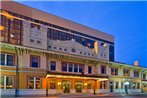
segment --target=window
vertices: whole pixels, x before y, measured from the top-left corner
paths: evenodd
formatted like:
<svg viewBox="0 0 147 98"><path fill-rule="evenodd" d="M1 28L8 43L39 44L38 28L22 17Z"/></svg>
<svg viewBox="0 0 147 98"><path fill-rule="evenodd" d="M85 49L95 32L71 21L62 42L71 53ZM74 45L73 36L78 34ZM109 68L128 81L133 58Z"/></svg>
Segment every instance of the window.
<svg viewBox="0 0 147 98"><path fill-rule="evenodd" d="M140 89L140 83L138 81L137 85L137 89Z"/></svg>
<svg viewBox="0 0 147 98"><path fill-rule="evenodd" d="M116 82L115 89L118 89L119 87L119 82Z"/></svg>
<svg viewBox="0 0 147 98"><path fill-rule="evenodd" d="M88 66L88 74L91 74L92 72L92 66Z"/></svg>
<svg viewBox="0 0 147 98"><path fill-rule="evenodd" d="M67 73L67 63L63 62L62 63L62 71L66 71Z"/></svg>
<svg viewBox="0 0 147 98"><path fill-rule="evenodd" d="M79 65L79 73L82 73L83 71L83 65Z"/></svg>
<svg viewBox="0 0 147 98"><path fill-rule="evenodd" d="M1 59L0 63L1 61L1 65L10 66L14 66L14 55L12 54L7 54L1 53L3 54L0 54Z"/></svg>
<svg viewBox="0 0 147 98"><path fill-rule="evenodd" d="M73 64L71 63L69 63L68 68L68 72L72 72L73 70Z"/></svg>
<svg viewBox="0 0 147 98"><path fill-rule="evenodd" d="M50 82L50 89L56 89L56 81L53 79L51 79Z"/></svg>
<svg viewBox="0 0 147 98"><path fill-rule="evenodd" d="M136 84L135 81L132 85L133 89L136 89Z"/></svg>
<svg viewBox="0 0 147 98"><path fill-rule="evenodd" d="M101 68L101 72L102 74L106 74L106 66L103 66L102 64Z"/></svg>
<svg viewBox="0 0 147 98"><path fill-rule="evenodd" d="M143 74L143 79L146 80L146 74Z"/></svg>
<svg viewBox="0 0 147 98"><path fill-rule="evenodd" d="M38 68L40 67L40 57L36 56L31 56L31 67Z"/></svg>
<svg viewBox="0 0 147 98"><path fill-rule="evenodd" d="M22 20L15 19L11 20L6 17L7 16L1 15L1 25L5 27L5 29L1 31L1 35L0 38L1 42L4 42L13 44L17 44L21 45L23 40L23 27L22 29L23 25Z"/></svg>
<svg viewBox="0 0 147 98"><path fill-rule="evenodd" d="M56 69L56 62L55 61L51 61L50 64L50 69L51 71L55 71Z"/></svg>
<svg viewBox="0 0 147 98"><path fill-rule="evenodd" d="M139 77L139 71L134 71L134 77Z"/></svg>
<svg viewBox="0 0 147 98"><path fill-rule="evenodd" d="M129 76L130 74L130 73L129 69L124 69L124 76Z"/></svg>
<svg viewBox="0 0 147 98"><path fill-rule="evenodd" d="M78 64L74 64L74 72L78 72Z"/></svg>
<svg viewBox="0 0 147 98"><path fill-rule="evenodd" d="M92 86L90 81L87 85L88 90L89 89L92 89Z"/></svg>
<svg viewBox="0 0 147 98"><path fill-rule="evenodd" d="M118 75L118 68L111 68L111 75Z"/></svg>
<svg viewBox="0 0 147 98"><path fill-rule="evenodd" d="M28 80L28 89L41 89L41 79L37 77L29 77Z"/></svg>
<svg viewBox="0 0 147 98"><path fill-rule="evenodd" d="M12 76L0 76L0 88L3 89L13 89L14 87L14 77Z"/></svg>
<svg viewBox="0 0 147 98"><path fill-rule="evenodd" d="M123 85L124 85L122 81L121 83L121 89L123 89Z"/></svg>

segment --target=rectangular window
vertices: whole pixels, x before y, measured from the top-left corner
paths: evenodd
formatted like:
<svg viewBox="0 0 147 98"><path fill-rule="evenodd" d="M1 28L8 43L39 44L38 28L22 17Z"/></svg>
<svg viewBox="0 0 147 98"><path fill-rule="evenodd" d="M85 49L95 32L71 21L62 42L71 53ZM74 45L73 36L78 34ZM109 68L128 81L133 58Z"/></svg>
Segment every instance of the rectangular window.
<svg viewBox="0 0 147 98"><path fill-rule="evenodd" d="M74 64L74 72L78 72L78 64Z"/></svg>
<svg viewBox="0 0 147 98"><path fill-rule="evenodd" d="M121 83L121 89L123 89L123 85L124 85L122 81Z"/></svg>
<svg viewBox="0 0 147 98"><path fill-rule="evenodd" d="M140 89L140 83L138 81L137 85L137 89Z"/></svg>
<svg viewBox="0 0 147 98"><path fill-rule="evenodd" d="M73 65L74 64L70 63L68 65L68 72L72 72L73 70Z"/></svg>
<svg viewBox="0 0 147 98"><path fill-rule="evenodd" d="M134 71L134 77L139 77L139 71Z"/></svg>
<svg viewBox="0 0 147 98"><path fill-rule="evenodd" d="M1 53L3 54L0 54L1 59L0 63L1 61L1 65L10 66L14 66L14 60L15 62L14 57L14 55L12 54L7 54Z"/></svg>
<svg viewBox="0 0 147 98"><path fill-rule="evenodd" d="M91 74L92 72L92 66L88 66L88 74Z"/></svg>
<svg viewBox="0 0 147 98"><path fill-rule="evenodd" d="M103 66L102 64L101 68L101 72L102 74L106 74L106 66Z"/></svg>
<svg viewBox="0 0 147 98"><path fill-rule="evenodd" d="M118 89L119 87L119 82L116 82L115 88Z"/></svg>
<svg viewBox="0 0 147 98"><path fill-rule="evenodd" d="M50 82L50 89L56 89L56 81L53 79L51 79Z"/></svg>
<svg viewBox="0 0 147 98"><path fill-rule="evenodd" d="M67 71L67 63L63 62L62 63L62 71L68 72Z"/></svg>
<svg viewBox="0 0 147 98"><path fill-rule="evenodd" d="M28 80L28 89L41 89L41 78L35 77L29 77Z"/></svg>
<svg viewBox="0 0 147 98"><path fill-rule="evenodd" d="M82 73L83 71L83 65L79 65L79 73Z"/></svg>
<svg viewBox="0 0 147 98"><path fill-rule="evenodd" d="M130 73L129 69L124 69L124 76L129 76L130 74Z"/></svg>
<svg viewBox="0 0 147 98"><path fill-rule="evenodd" d="M118 75L118 68L111 68L111 75Z"/></svg>
<svg viewBox="0 0 147 98"><path fill-rule="evenodd" d="M38 68L40 67L40 57L36 56L31 56L31 67Z"/></svg>
<svg viewBox="0 0 147 98"><path fill-rule="evenodd" d="M56 62L55 61L51 61L50 64L50 70L52 71L56 71Z"/></svg>
<svg viewBox="0 0 147 98"><path fill-rule="evenodd" d="M0 88L3 89L13 89L14 87L14 77L10 76L0 76Z"/></svg>
<svg viewBox="0 0 147 98"><path fill-rule="evenodd" d="M146 80L146 74L143 74L143 79Z"/></svg>

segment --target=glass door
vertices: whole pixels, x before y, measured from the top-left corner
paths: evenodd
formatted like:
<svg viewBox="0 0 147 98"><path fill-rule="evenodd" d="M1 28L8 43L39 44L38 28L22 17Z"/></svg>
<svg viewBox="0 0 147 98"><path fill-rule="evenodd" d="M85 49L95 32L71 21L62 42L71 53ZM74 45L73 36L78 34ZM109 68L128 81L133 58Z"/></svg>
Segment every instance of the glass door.
<svg viewBox="0 0 147 98"><path fill-rule="evenodd" d="M66 93L70 93L71 83L69 80L64 81L66 80L62 81L63 92Z"/></svg>
<svg viewBox="0 0 147 98"><path fill-rule="evenodd" d="M82 93L83 84L81 80L81 82L79 81L75 83L76 94L77 93Z"/></svg>

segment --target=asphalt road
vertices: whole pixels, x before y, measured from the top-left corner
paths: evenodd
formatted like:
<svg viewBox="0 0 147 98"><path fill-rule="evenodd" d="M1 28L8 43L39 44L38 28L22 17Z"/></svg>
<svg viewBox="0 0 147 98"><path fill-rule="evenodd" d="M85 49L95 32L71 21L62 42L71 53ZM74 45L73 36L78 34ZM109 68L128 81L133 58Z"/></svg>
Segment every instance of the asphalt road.
<svg viewBox="0 0 147 98"><path fill-rule="evenodd" d="M8 96L0 97L3 98L147 98L147 94L141 95L143 94L139 95L122 95L112 96L106 95L108 96L47 96L49 97L43 96L19 96L21 97Z"/></svg>

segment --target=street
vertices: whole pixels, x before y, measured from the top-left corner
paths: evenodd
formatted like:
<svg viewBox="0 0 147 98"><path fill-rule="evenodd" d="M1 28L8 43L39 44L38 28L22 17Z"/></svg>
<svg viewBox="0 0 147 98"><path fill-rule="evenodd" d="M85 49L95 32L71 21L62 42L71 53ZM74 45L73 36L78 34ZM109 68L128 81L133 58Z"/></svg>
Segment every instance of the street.
<svg viewBox="0 0 147 98"><path fill-rule="evenodd" d="M147 98L147 94L137 94L135 95L63 95L55 96L51 96L45 97L47 96L21 96L17 97L11 96L4 96L0 98Z"/></svg>

